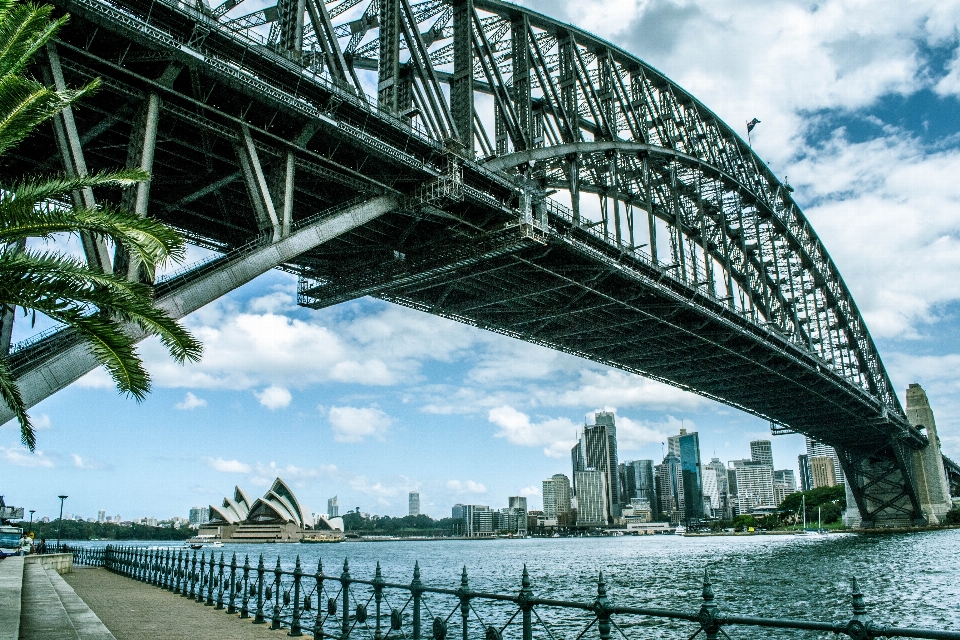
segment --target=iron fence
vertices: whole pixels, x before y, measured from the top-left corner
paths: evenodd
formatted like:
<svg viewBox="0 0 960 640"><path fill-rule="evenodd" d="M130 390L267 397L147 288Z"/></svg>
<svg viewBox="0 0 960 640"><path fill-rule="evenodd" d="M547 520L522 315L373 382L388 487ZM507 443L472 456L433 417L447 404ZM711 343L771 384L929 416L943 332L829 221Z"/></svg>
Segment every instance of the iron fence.
<svg viewBox="0 0 960 640"><path fill-rule="evenodd" d="M700 609L689 611L616 605L609 596L602 571L598 578L596 596L592 601L571 601L536 597L528 570L524 567L519 591L513 594L472 591L465 567L462 572L459 589L429 587L421 581L419 564L414 565L411 583L395 583L385 580L378 562L373 579L353 578L346 559L339 575L325 573L321 561L313 572L303 569L298 555L293 571L282 569L279 556L274 567L266 565L262 553L253 565L247 555L241 563L234 552L228 561L225 553L181 549L111 546L73 549L74 563L104 567L108 570L159 587L208 606L275 629L289 629L288 635L345 640L458 640L481 637L485 640L533 640L535 635L544 640L629 639L628 632L667 626L690 633L689 640L701 635L709 640L732 637L724 629L733 626L814 631L842 634L856 640L894 637L960 640L960 631L897 627L880 624L870 618L856 577L851 580L852 617L838 622L742 616L720 611L708 573L704 571Z"/></svg>

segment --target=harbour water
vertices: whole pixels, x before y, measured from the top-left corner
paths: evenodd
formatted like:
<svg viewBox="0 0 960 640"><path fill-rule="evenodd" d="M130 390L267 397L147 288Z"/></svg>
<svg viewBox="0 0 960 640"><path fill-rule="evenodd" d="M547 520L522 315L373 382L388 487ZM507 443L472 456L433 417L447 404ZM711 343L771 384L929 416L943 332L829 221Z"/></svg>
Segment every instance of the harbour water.
<svg viewBox="0 0 960 640"><path fill-rule="evenodd" d="M595 597L598 571L603 571L613 604L695 610L700 606L703 569L709 567L718 606L724 611L744 615L799 618L829 621L850 619L850 578L859 579L871 617L882 624L960 630L960 529L907 534L867 535L711 537L693 538L670 536L463 541L396 541L309 545L226 545L222 548L228 564L234 551L240 564L248 554L253 567L262 553L268 570L275 567L278 555L284 569L292 569L298 554L305 573L313 573L322 557L324 573L339 576L346 558L353 578L372 579L378 560L387 582L410 583L414 562L420 562L422 581L429 586L457 588L462 568L466 566L472 591L514 593L519 589L523 565L527 564L536 596L588 601ZM631 640L649 634L629 633L631 627L657 627L658 638L688 637L692 631L689 623L623 621L623 629ZM732 629L733 637L812 638L818 634L741 628ZM577 625L570 621L560 624L568 636ZM124 544L157 547L157 542ZM89 542L82 546L106 544Z"/></svg>

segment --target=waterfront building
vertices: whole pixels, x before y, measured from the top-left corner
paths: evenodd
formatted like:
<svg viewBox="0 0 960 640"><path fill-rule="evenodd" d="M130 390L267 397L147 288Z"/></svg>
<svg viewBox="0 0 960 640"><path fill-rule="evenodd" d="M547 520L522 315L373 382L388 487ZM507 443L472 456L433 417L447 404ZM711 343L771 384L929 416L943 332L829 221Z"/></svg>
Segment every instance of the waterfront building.
<svg viewBox="0 0 960 640"><path fill-rule="evenodd" d="M657 505L654 475L654 464L652 460L633 460L621 464L621 498L623 502L636 505L638 501L646 501L655 510Z"/></svg>
<svg viewBox="0 0 960 640"><path fill-rule="evenodd" d="M714 468L708 465L703 468L702 489L704 515L707 516L717 517L716 514L721 511L721 504L718 477Z"/></svg>
<svg viewBox="0 0 960 640"><path fill-rule="evenodd" d="M810 458L810 464L814 488L827 487L836 486L838 484L833 457L828 456L814 456Z"/></svg>
<svg viewBox="0 0 960 640"><path fill-rule="evenodd" d="M759 440L750 442L751 460L756 463L767 465L771 470L774 468L772 450L772 443L768 440Z"/></svg>
<svg viewBox="0 0 960 640"><path fill-rule="evenodd" d="M239 487L235 487L233 498L225 497L221 505L209 505L210 521L200 527L199 535L217 535L223 542L252 543L275 543L342 539L344 526L341 518L313 518L310 510L300 503L290 488L280 478L276 478L268 491L261 497L251 502L246 493Z"/></svg>
<svg viewBox="0 0 960 640"><path fill-rule="evenodd" d="M809 456L805 454L798 455L798 464L800 475L800 490L805 492L813 489L814 487L812 472L809 461Z"/></svg>
<svg viewBox="0 0 960 640"><path fill-rule="evenodd" d="M773 478L775 503L778 507L787 496L797 491L795 476L793 470L775 470Z"/></svg>
<svg viewBox="0 0 960 640"><path fill-rule="evenodd" d="M328 499L327 506L327 514L328 518L334 518L339 517L339 513L338 496L333 497Z"/></svg>
<svg viewBox="0 0 960 640"><path fill-rule="evenodd" d="M454 519L463 519L463 504L457 503L452 507L451 516Z"/></svg>
<svg viewBox="0 0 960 640"><path fill-rule="evenodd" d="M408 515L412 516L416 516L420 515L420 496L419 492L409 492L408 499Z"/></svg>
<svg viewBox="0 0 960 640"><path fill-rule="evenodd" d="M758 507L776 508L775 499L773 488L773 471L767 464L750 461L739 461L742 463L733 468L737 495L737 508L739 514L750 514Z"/></svg>
<svg viewBox="0 0 960 640"><path fill-rule="evenodd" d="M479 505L465 504L461 506L463 526L462 535L468 537L479 537L492 535L494 531L493 513L488 505Z"/></svg>
<svg viewBox="0 0 960 640"><path fill-rule="evenodd" d="M494 513L495 518L494 531L520 535L526 535L527 527L527 515L526 510L518 507L505 507Z"/></svg>
<svg viewBox="0 0 960 640"><path fill-rule="evenodd" d="M527 498L524 496L514 496L508 498L508 504L509 508L520 509L527 513Z"/></svg>
<svg viewBox="0 0 960 640"><path fill-rule="evenodd" d="M570 512L571 508L571 491L570 480L565 474L555 474L550 478L542 481L543 509L545 519L565 519Z"/></svg>
<svg viewBox="0 0 960 640"><path fill-rule="evenodd" d="M585 425L578 442L571 451L572 467L574 477L573 494L578 496L577 473L584 470L593 469L603 473L605 477L606 503L605 507L608 517L616 517L619 513L621 502L615 419L615 413L602 411L594 414L594 425Z"/></svg>
<svg viewBox="0 0 960 640"><path fill-rule="evenodd" d="M657 484L656 491L659 501L659 515L669 517L672 524L679 524L683 518L685 510L685 503L684 488L682 480L682 474L679 456L669 452L661 464L657 466L656 480Z"/></svg>
<svg viewBox="0 0 960 640"><path fill-rule="evenodd" d="M834 471L834 484L845 484L844 474L840 462L839 457L834 448L828 445L814 441L808 435L805 439L806 443L807 454L810 459L812 465L812 458L817 457L829 457L833 461Z"/></svg>
<svg viewBox="0 0 960 640"><path fill-rule="evenodd" d="M707 473L706 469L711 469L716 476L717 482L717 491L719 498L719 509L713 513L713 517L728 520L733 519L732 506L727 468L719 458L714 457L705 467L705 473Z"/></svg>
<svg viewBox="0 0 960 640"><path fill-rule="evenodd" d="M577 498L577 525L582 526L595 526L607 524L610 520L610 514L607 508L608 504L609 492L606 486L607 474L599 469L588 469L575 473L578 490Z"/></svg>

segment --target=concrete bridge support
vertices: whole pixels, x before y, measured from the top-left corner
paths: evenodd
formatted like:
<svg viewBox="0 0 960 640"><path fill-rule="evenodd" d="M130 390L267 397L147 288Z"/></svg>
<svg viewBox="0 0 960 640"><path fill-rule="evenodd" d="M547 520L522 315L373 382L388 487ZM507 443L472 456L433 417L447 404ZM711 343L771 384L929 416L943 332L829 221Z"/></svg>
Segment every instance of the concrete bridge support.
<svg viewBox="0 0 960 640"><path fill-rule="evenodd" d="M921 511L930 524L940 524L944 516L951 508L950 488L947 479L934 417L925 392L919 384L911 384L906 392L906 415L911 424L925 431L930 444L925 449L913 452L911 458Z"/></svg>

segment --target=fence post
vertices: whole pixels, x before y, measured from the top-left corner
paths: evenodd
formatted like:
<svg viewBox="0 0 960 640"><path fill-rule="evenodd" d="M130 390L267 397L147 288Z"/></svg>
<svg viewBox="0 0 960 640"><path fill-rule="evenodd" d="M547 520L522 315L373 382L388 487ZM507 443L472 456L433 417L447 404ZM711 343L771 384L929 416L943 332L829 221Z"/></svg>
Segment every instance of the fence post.
<svg viewBox="0 0 960 640"><path fill-rule="evenodd" d="M173 571L173 585L174 587L173 592L177 594L181 593L182 563L182 557L183 553L182 549L177 551L172 563Z"/></svg>
<svg viewBox="0 0 960 640"><path fill-rule="evenodd" d="M522 640L532 640L532 606L531 601L533 594L530 577L527 568L526 564L524 564L522 576L522 586L517 601L518 605L522 611Z"/></svg>
<svg viewBox="0 0 960 640"><path fill-rule="evenodd" d="M342 616L342 627L341 640L347 640L350 634L349 617L349 586L350 578L348 560L345 559L342 573L340 579L342 587L343 607Z"/></svg>
<svg viewBox="0 0 960 640"><path fill-rule="evenodd" d="M413 640L420 640L421 636L421 602L423 590L423 585L420 578L420 570L418 561L416 561L414 569L413 578L410 589L413 599Z"/></svg>
<svg viewBox="0 0 960 640"><path fill-rule="evenodd" d="M245 619L249 617L249 598L250 594L249 577L250 568L249 563L249 556L245 554L245 559L243 569L243 596L241 602L240 618Z"/></svg>
<svg viewBox="0 0 960 640"><path fill-rule="evenodd" d="M323 578L322 558L318 562L317 570L315 575L316 585L315 593L316 593L317 604L313 633L315 639L323 637L322 632L322 623L323 617L321 611L323 604L322 596L324 576Z"/></svg>
<svg viewBox="0 0 960 640"><path fill-rule="evenodd" d="M211 551L211 555L210 555L207 584L207 595L204 604L207 606L213 606L214 602L213 595L216 564L215 557L215 552Z"/></svg>
<svg viewBox="0 0 960 640"><path fill-rule="evenodd" d="M217 592L216 610L224 610L224 570L225 566L224 559L224 554L222 551L219 563L217 582L218 591Z"/></svg>
<svg viewBox="0 0 960 640"><path fill-rule="evenodd" d="M274 570L275 579L274 582L274 605L271 625L270 629L281 629L281 624L280 617L281 609L280 600L282 588L281 582L282 576L282 570L279 556L278 555L276 566Z"/></svg>
<svg viewBox="0 0 960 640"><path fill-rule="evenodd" d="M385 581L382 575L381 567L378 560L376 567L375 575L373 583L376 612L375 640L382 640L383 636L381 626L381 603L383 596L383 592Z"/></svg>
<svg viewBox="0 0 960 640"><path fill-rule="evenodd" d="M293 600L293 607L291 629L289 636L296 637L302 636L300 622L301 613L300 606L300 599L302 572L300 558L298 554L296 558L296 563L294 571Z"/></svg>
<svg viewBox="0 0 960 640"><path fill-rule="evenodd" d="M461 577L461 584L456 593L460 599L460 603L462 622L462 640L469 640L468 632L470 601L468 579L466 567L464 564Z"/></svg>
<svg viewBox="0 0 960 640"><path fill-rule="evenodd" d="M230 568L230 588L227 612L228 614L232 614L236 613L235 599L236 597L236 575L238 566L237 563L236 553L234 551L232 558Z"/></svg>
<svg viewBox="0 0 960 640"><path fill-rule="evenodd" d="M718 640L720 632L720 626L717 619L717 606L714 602L714 595L707 568L705 568L704 572L702 596L703 602L698 616L701 627L704 630L707 640Z"/></svg>
<svg viewBox="0 0 960 640"><path fill-rule="evenodd" d="M608 600L603 572L599 573L597 597L594 607L598 620L598 629L601 640L609 640L611 628L610 615L607 609Z"/></svg>
<svg viewBox="0 0 960 640"><path fill-rule="evenodd" d="M846 626L846 634L853 640L865 640L868 638L873 637L870 631L873 624L866 612L865 601L856 577L851 578L853 616Z"/></svg>
<svg viewBox="0 0 960 640"><path fill-rule="evenodd" d="M185 589L184 595L191 599L195 598L196 579L197 559L196 549L194 550L192 556L192 560L189 564L189 593L187 593Z"/></svg>
<svg viewBox="0 0 960 640"><path fill-rule="evenodd" d="M206 557L205 552L201 552L201 557L197 577L198 584L196 601L202 603L205 599L204 594L204 590L206 583Z"/></svg>
<svg viewBox="0 0 960 640"><path fill-rule="evenodd" d="M254 622L256 624L262 624L265 622L263 608L263 595L264 585L263 585L265 570L262 553L260 556L257 571L257 605Z"/></svg>

